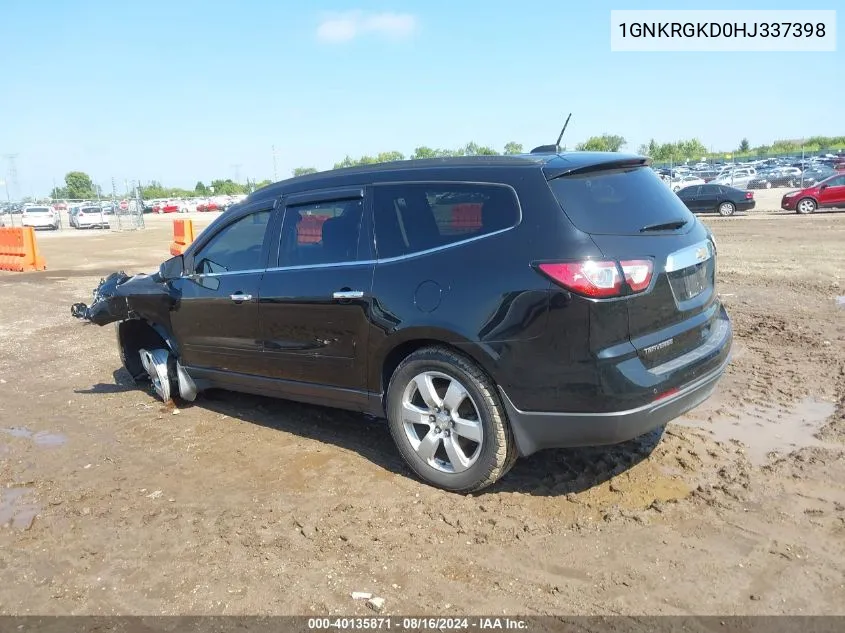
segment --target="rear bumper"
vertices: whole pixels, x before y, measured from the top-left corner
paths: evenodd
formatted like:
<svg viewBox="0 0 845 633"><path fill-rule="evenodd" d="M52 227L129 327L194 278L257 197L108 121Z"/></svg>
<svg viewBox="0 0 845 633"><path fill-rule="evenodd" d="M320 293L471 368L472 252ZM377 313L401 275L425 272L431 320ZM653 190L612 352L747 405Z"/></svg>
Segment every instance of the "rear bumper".
<svg viewBox="0 0 845 633"><path fill-rule="evenodd" d="M628 441L660 427L704 402L711 395L731 359L728 355L721 365L680 388L669 396L629 410L595 413L532 412L519 410L501 387L500 389L520 456L526 456L544 449L607 445Z"/></svg>

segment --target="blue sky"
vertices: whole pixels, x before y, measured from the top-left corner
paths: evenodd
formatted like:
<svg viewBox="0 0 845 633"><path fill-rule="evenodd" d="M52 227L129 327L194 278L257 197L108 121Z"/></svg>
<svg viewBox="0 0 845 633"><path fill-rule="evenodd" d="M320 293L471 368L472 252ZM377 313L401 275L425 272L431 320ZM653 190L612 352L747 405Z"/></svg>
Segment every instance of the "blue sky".
<svg viewBox="0 0 845 633"><path fill-rule="evenodd" d="M346 2L147 0L3 0L0 46L0 154L15 153L20 195L44 194L70 170L84 170L106 189L127 179L158 180L166 185L193 187L197 180L232 177L273 178L272 145L276 146L278 178L287 177L295 166L327 168L344 157L397 149L409 154L415 146L456 147L471 141L500 148L511 139L530 147L553 142L567 112L574 112L564 142L570 145L604 131L624 135L631 151L652 137L662 142L695 136L716 149L733 148L746 135L753 145L817 134L845 134L845 74L841 34L834 53L610 53L610 9L679 9L678 2L589 2L486 0L362 0ZM687 8L797 9L795 1L740 2L710 0ZM836 9L840 1L824 0L802 8Z"/></svg>

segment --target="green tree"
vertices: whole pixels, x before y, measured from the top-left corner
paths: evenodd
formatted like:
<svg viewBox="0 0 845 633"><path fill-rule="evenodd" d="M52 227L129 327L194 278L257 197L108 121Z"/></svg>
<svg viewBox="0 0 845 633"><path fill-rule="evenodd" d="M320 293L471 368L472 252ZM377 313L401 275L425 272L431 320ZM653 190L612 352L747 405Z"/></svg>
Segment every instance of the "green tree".
<svg viewBox="0 0 845 633"><path fill-rule="evenodd" d="M267 179L265 179L254 184L256 190L270 185L273 184L271 180Z"/></svg>
<svg viewBox="0 0 845 633"><path fill-rule="evenodd" d="M77 199L95 198L96 194L92 180L86 173L78 171L73 171L66 174L65 178L65 182L68 198Z"/></svg>
<svg viewBox="0 0 845 633"><path fill-rule="evenodd" d="M208 189L202 181L198 181L195 186L194 191L197 195L203 196L208 195Z"/></svg>
<svg viewBox="0 0 845 633"><path fill-rule="evenodd" d="M740 143L738 148L738 152L742 154L750 153L750 144L747 138L743 138Z"/></svg>
<svg viewBox="0 0 845 633"><path fill-rule="evenodd" d="M376 162L382 163L383 162L389 162L405 160L405 157L403 153L394 150L394 151L383 152L378 154L376 158Z"/></svg>
<svg viewBox="0 0 845 633"><path fill-rule="evenodd" d="M624 137L617 135L603 134L600 136L591 137L583 143L576 145L576 150L581 151L593 151L616 152L627 143Z"/></svg>
<svg viewBox="0 0 845 633"><path fill-rule="evenodd" d="M219 179L211 181L211 186L215 195L234 195L248 193L248 187L244 185L235 182L230 179Z"/></svg>
<svg viewBox="0 0 845 633"><path fill-rule="evenodd" d="M458 155L472 156L489 155L498 155L497 151L487 146L481 146L474 142L469 142L462 148L457 151Z"/></svg>
<svg viewBox="0 0 845 633"><path fill-rule="evenodd" d="M53 199L64 199L69 198L67 188L65 187L55 187L51 190L50 197Z"/></svg>
<svg viewBox="0 0 845 633"><path fill-rule="evenodd" d="M297 167L293 169L292 174L295 177L301 176L309 174L317 173L317 169L313 167Z"/></svg>
<svg viewBox="0 0 845 633"><path fill-rule="evenodd" d="M512 141L507 143L504 147L504 154L509 155L514 155L523 153L523 144Z"/></svg>

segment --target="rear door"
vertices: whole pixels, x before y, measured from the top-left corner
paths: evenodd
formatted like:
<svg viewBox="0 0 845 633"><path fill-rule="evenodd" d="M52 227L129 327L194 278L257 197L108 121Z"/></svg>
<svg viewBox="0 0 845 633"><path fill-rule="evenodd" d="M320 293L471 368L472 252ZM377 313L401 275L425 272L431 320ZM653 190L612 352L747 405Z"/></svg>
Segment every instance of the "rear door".
<svg viewBox="0 0 845 633"><path fill-rule="evenodd" d="M715 249L705 228L674 194L666 189L647 167L588 172L584 174L559 177L549 183L564 211L576 227L587 233L608 259L623 260L651 259L653 266L653 277L647 290L604 305L608 318L617 313L617 303L623 302L627 316L628 335L647 367L665 361L701 345L719 313L715 285ZM664 345L655 351L654 345Z"/></svg>
<svg viewBox="0 0 845 633"><path fill-rule="evenodd" d="M264 277L261 289L260 336L264 349L265 374L274 378L329 387L326 398L331 398L331 388L364 391L365 384L371 289L374 268L363 187L352 188L285 196L281 237L275 249L275 261Z"/></svg>
<svg viewBox="0 0 845 633"><path fill-rule="evenodd" d="M259 290L269 251L267 235L273 211L273 202L262 202L239 211L208 235L200 234L199 248L186 258L186 276L172 282L181 296L171 316L173 331L181 352L183 365L221 371L260 374L262 350L258 335Z"/></svg>

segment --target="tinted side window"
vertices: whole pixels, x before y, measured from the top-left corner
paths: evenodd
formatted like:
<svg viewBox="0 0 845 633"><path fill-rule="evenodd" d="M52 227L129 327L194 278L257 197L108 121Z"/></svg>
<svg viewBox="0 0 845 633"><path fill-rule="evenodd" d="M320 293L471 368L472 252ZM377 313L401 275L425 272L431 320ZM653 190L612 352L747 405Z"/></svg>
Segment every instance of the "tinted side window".
<svg viewBox="0 0 845 633"><path fill-rule="evenodd" d="M374 196L374 211L376 246L379 258L390 258L448 245L470 238L484 235L515 226L519 221L519 204L512 189L499 185L436 183L376 186Z"/></svg>
<svg viewBox="0 0 845 633"><path fill-rule="evenodd" d="M218 273L260 269L264 268L261 256L264 238L271 212L267 210L247 215L219 231L210 241L197 252L194 259L196 273Z"/></svg>
<svg viewBox="0 0 845 633"><path fill-rule="evenodd" d="M279 266L295 266L339 263L356 261L363 206L362 200L353 200L316 203L286 208L282 230L279 254Z"/></svg>

